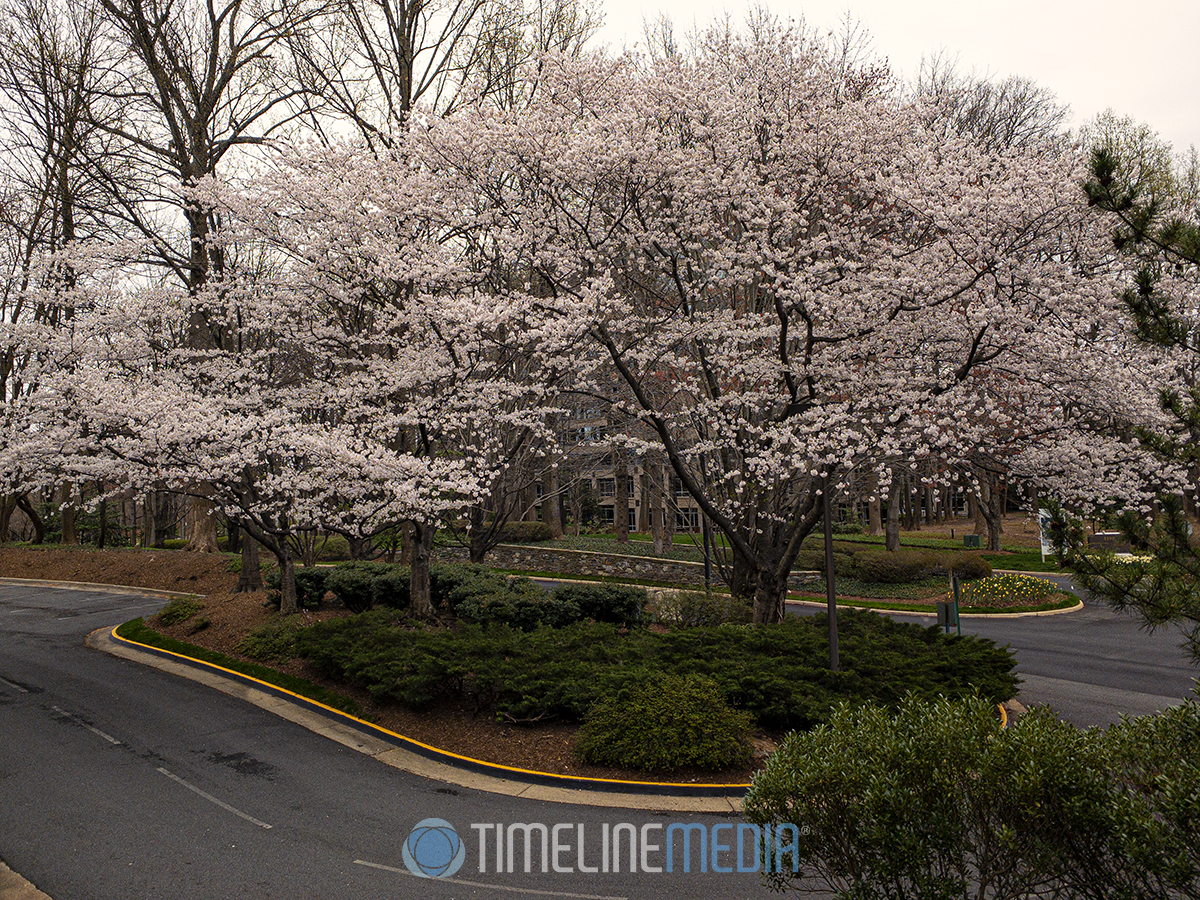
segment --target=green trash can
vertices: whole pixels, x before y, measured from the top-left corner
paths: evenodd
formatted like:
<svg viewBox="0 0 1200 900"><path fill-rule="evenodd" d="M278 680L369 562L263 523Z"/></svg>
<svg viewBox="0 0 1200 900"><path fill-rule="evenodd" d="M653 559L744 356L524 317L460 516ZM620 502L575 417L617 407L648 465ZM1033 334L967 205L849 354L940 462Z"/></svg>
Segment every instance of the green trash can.
<svg viewBox="0 0 1200 900"><path fill-rule="evenodd" d="M964 535L963 541L965 548L981 548L981 535Z"/></svg>

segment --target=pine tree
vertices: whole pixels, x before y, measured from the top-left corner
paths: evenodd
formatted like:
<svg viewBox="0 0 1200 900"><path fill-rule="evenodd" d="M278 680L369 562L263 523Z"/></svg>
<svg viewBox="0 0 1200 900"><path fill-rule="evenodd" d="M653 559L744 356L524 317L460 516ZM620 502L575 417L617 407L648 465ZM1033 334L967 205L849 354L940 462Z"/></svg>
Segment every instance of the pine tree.
<svg viewBox="0 0 1200 900"><path fill-rule="evenodd" d="M1106 599L1118 608L1137 612L1151 628L1176 622L1184 629L1192 659L1200 664L1200 546L1193 534L1197 480L1200 475L1200 320L1196 300L1200 279L1200 230L1194 206L1190 211L1170 190L1148 192L1129 176L1119 156L1103 145L1093 152L1090 177L1085 187L1091 206L1115 218L1114 243L1133 263L1132 283L1121 294L1139 340L1173 355L1179 362L1180 383L1162 387L1159 400L1170 424L1166 430L1141 428L1137 436L1164 461L1187 473L1191 496L1164 495L1152 523L1140 515L1126 514L1120 522L1133 547L1141 551L1130 561L1107 554L1084 553L1077 542L1067 561L1086 589Z"/></svg>

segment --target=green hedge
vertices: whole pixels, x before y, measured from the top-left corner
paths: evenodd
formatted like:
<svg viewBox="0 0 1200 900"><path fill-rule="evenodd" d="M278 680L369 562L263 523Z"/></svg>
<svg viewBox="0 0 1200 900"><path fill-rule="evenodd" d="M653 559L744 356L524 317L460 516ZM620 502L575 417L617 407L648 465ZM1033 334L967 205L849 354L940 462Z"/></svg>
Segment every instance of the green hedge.
<svg viewBox="0 0 1200 900"><path fill-rule="evenodd" d="M905 694L967 696L975 691L999 701L1016 695L1013 654L985 639L944 635L936 626L924 628L867 612L840 611L839 634L843 671L829 672L825 616L795 617L778 626L755 628L728 625L675 630L662 635L642 628L623 633L613 624L580 622L563 628L538 628L528 631L502 625L463 624L453 628L418 628L396 621L393 613L378 611L311 626L297 635L297 651L330 676L365 688L377 699L419 708L441 698L458 698L516 720L552 716L579 722L592 704L639 673L707 676L717 683L730 706L750 712L762 727L804 729L824 720L839 700L871 698L886 704L898 703Z"/></svg>

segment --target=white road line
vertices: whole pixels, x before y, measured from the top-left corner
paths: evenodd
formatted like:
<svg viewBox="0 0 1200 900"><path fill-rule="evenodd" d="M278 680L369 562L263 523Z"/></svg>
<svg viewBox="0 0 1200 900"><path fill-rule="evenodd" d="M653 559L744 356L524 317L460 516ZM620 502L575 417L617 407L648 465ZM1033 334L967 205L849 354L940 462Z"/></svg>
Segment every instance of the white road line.
<svg viewBox="0 0 1200 900"><path fill-rule="evenodd" d="M595 895L576 893L551 891L470 881L450 877L432 880L458 885L478 887L523 894L567 898L571 900L628 900L627 897L607 895ZM354 860L355 864L413 877L417 877L407 870L361 860Z"/></svg>
<svg viewBox="0 0 1200 900"><path fill-rule="evenodd" d="M29 693L28 690L3 678L0 678L0 683L21 693Z"/></svg>
<svg viewBox="0 0 1200 900"><path fill-rule="evenodd" d="M54 711L78 724L109 742L118 746L121 742L117 739L99 729L87 724L76 716L56 706L51 706Z"/></svg>
<svg viewBox="0 0 1200 900"><path fill-rule="evenodd" d="M264 829L270 829L272 826L253 817L218 799L162 767L158 767L157 771L218 806Z"/></svg>

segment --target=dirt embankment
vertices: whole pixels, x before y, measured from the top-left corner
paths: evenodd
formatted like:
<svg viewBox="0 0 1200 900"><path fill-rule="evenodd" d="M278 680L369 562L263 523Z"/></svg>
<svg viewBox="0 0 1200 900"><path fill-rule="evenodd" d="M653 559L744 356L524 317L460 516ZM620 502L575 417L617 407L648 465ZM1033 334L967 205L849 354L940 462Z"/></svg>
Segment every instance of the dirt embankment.
<svg viewBox="0 0 1200 900"><path fill-rule="evenodd" d="M162 550L111 550L99 551L81 548L28 549L0 548L0 577L22 578L135 586L205 595L224 594L236 587L237 575L229 571L229 557L219 554L204 554Z"/></svg>

